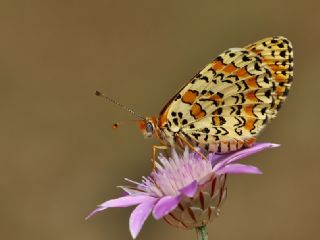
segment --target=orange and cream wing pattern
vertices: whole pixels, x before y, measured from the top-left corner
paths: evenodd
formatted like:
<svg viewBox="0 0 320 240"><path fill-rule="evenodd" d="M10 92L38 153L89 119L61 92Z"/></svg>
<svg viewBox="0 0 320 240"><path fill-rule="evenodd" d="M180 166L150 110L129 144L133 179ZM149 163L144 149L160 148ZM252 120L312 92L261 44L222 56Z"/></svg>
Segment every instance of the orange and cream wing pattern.
<svg viewBox="0 0 320 240"><path fill-rule="evenodd" d="M210 63L177 93L161 112L159 120L161 128L167 136L174 134L210 152L219 152L223 153L233 151L241 148L245 145L249 145L254 141L255 137L276 114L287 95L290 88L293 76L293 53L291 44L285 37L271 37L259 41L242 48L231 48L223 53Z"/></svg>

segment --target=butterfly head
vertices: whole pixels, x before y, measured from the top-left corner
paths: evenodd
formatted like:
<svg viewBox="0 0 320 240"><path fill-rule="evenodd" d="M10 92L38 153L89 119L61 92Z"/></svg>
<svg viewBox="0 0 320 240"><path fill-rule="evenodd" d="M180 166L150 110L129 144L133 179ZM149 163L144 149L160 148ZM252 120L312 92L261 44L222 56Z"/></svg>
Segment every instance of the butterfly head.
<svg viewBox="0 0 320 240"><path fill-rule="evenodd" d="M153 117L148 117L143 120L139 120L139 127L141 131L145 138L150 138L157 134L157 119Z"/></svg>

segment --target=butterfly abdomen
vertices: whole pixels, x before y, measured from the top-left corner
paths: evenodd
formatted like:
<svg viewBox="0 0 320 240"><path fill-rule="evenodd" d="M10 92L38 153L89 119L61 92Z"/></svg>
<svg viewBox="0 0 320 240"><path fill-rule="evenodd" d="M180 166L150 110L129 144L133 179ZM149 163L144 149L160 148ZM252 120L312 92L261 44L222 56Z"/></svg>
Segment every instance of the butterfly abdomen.
<svg viewBox="0 0 320 240"><path fill-rule="evenodd" d="M199 147L204 151L213 153L222 154L231 152L239 150L245 147L250 147L255 143L256 139L257 138L253 137L248 139L242 140L240 139L236 140L236 139L225 141L220 141L209 143L202 143L194 142L195 146Z"/></svg>

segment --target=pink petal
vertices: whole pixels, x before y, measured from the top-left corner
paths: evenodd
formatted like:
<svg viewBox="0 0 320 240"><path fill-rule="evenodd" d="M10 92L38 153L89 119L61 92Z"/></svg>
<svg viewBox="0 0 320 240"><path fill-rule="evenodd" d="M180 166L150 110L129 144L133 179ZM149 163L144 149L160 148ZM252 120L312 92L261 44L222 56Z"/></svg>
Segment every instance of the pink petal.
<svg viewBox="0 0 320 240"><path fill-rule="evenodd" d="M191 183L180 190L179 191L183 194L188 197L194 197L194 196L196 193L198 188L197 181L195 181L191 182Z"/></svg>
<svg viewBox="0 0 320 240"><path fill-rule="evenodd" d="M124 191L123 194L123 196L132 195L146 195L148 194L141 191L142 190L135 188L137 187L121 186L117 186L120 188Z"/></svg>
<svg viewBox="0 0 320 240"><path fill-rule="evenodd" d="M158 199L151 199L144 202L137 206L131 214L129 221L129 228L133 239L135 239L139 233L144 223L150 214L155 204Z"/></svg>
<svg viewBox="0 0 320 240"><path fill-rule="evenodd" d="M158 220L169 213L176 208L180 201L180 195L176 196L166 196L160 199L153 209L153 212L154 218Z"/></svg>
<svg viewBox="0 0 320 240"><path fill-rule="evenodd" d="M238 158L242 159L259 152L269 148L279 147L280 146L279 144L267 143L257 143L252 147L244 149L243 150L239 152L239 156L233 156L237 159L229 159L231 160L227 163L230 163L234 161L236 161L239 159Z"/></svg>
<svg viewBox="0 0 320 240"><path fill-rule="evenodd" d="M99 205L98 206L94 211L89 214L86 218L87 219L91 217L96 214L96 213L104 210L108 208L117 207L127 207L139 204L143 202L151 199L155 199L154 197L146 196L141 196L134 195L136 196L132 196L128 195L130 196L119 197L121 198L113 199L109 200Z"/></svg>
<svg viewBox="0 0 320 240"><path fill-rule="evenodd" d="M257 143L252 147L248 148L238 151L230 153L229 153L225 159L219 162L214 166L213 171L218 171L223 167L226 165L231 163L242 159L261 151L266 149L280 146L281 145L270 143Z"/></svg>
<svg viewBox="0 0 320 240"><path fill-rule="evenodd" d="M262 174L262 173L257 167L249 165L239 164L230 164L223 167L216 172L218 175L227 174Z"/></svg>
<svg viewBox="0 0 320 240"><path fill-rule="evenodd" d="M207 157L211 162L213 166L214 166L223 159L226 158L232 154L234 153L220 154L209 153Z"/></svg>

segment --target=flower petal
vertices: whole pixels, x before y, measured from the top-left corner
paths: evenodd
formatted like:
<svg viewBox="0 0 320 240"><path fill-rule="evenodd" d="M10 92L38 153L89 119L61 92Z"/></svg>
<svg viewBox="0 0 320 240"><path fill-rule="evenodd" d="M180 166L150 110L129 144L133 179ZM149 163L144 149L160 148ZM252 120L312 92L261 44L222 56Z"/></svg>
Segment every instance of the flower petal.
<svg viewBox="0 0 320 240"><path fill-rule="evenodd" d="M160 199L155 206L153 210L153 212L154 218L158 220L169 213L176 208L180 201L180 195L176 195L178 196L166 196Z"/></svg>
<svg viewBox="0 0 320 240"><path fill-rule="evenodd" d="M209 153L207 157L211 163L212 165L213 166L214 166L222 160L222 159L226 158L232 154L233 154L233 152L231 153L223 154L219 154Z"/></svg>
<svg viewBox="0 0 320 240"><path fill-rule="evenodd" d="M255 143L253 147L247 148L239 151L233 152L227 155L228 156L221 161L220 161L214 166L213 171L219 171L220 169L221 168L231 163L242 159L249 156L266 149L280 146L281 145L270 143Z"/></svg>
<svg viewBox="0 0 320 240"><path fill-rule="evenodd" d="M198 186L197 181L194 181L190 183L190 184L179 190L181 193L188 197L194 197L195 193L196 194Z"/></svg>
<svg viewBox="0 0 320 240"><path fill-rule="evenodd" d="M269 143L257 143L253 145L254 146L246 149L244 149L238 154L240 154L239 158L244 158L246 157L254 154L269 148L279 147L280 146L279 144ZM235 161L238 159L234 160Z"/></svg>
<svg viewBox="0 0 320 240"><path fill-rule="evenodd" d="M262 174L262 173L257 167L249 165L239 164L230 164L223 167L216 172L218 175L227 174Z"/></svg>
<svg viewBox="0 0 320 240"><path fill-rule="evenodd" d="M155 199L154 197L139 195L141 196L135 195L136 196L132 196L128 195L130 196L119 197L121 198L113 199L109 200L99 205L98 206L94 211L89 214L86 218L87 219L91 217L98 212L102 211L108 208L115 207L127 207L139 204L143 202L151 199Z"/></svg>
<svg viewBox="0 0 320 240"><path fill-rule="evenodd" d="M126 186L117 186L120 188L124 191L123 196L132 195L130 196L137 195L146 195L148 194L142 191L136 187Z"/></svg>
<svg viewBox="0 0 320 240"><path fill-rule="evenodd" d="M134 240L136 238L140 231L144 223L150 214L155 204L158 199L150 199L144 202L143 202L135 208L133 212L131 213L129 221L129 226L130 232Z"/></svg>

